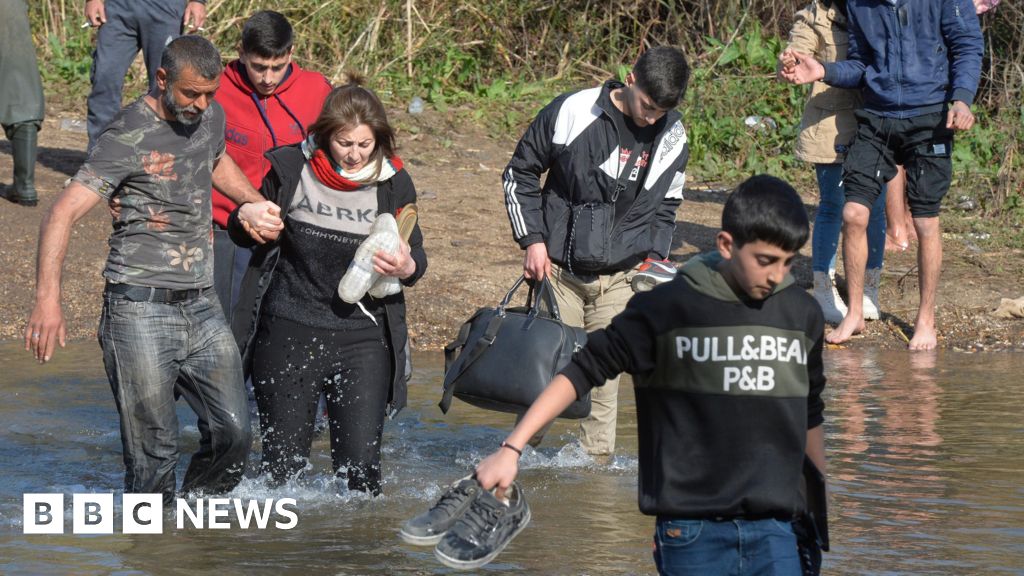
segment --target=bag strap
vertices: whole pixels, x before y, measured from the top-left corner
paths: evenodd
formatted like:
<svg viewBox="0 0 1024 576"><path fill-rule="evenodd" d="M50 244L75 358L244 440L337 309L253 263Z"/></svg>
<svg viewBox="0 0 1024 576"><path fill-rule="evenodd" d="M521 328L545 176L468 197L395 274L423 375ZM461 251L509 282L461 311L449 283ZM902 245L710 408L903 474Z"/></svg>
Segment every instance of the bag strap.
<svg viewBox="0 0 1024 576"><path fill-rule="evenodd" d="M540 312L542 298L548 307L548 317L561 323L562 319L561 313L558 310L558 300L555 296L555 290L547 276L539 282L532 280L529 286L529 295L526 302L530 307L530 311L535 311Z"/></svg>
<svg viewBox="0 0 1024 576"><path fill-rule="evenodd" d="M482 336L474 343L473 347L466 355L465 359L455 372L446 370L442 398L439 404L441 411L446 414L450 406L454 392L454 385L457 380L493 343L504 319L503 308L491 318ZM463 324L467 335L469 323ZM462 332L460 329L460 337Z"/></svg>
<svg viewBox="0 0 1024 576"><path fill-rule="evenodd" d="M465 346L471 327L471 321L467 321L461 326L458 334L454 340L444 347L445 370L446 372L449 370L457 355L458 350Z"/></svg>

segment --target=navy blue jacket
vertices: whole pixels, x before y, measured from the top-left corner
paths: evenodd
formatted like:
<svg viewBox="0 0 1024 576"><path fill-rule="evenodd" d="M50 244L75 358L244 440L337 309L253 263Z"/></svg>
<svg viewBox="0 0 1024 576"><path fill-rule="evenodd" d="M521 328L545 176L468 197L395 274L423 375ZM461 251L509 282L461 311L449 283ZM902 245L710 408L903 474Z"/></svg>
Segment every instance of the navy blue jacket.
<svg viewBox="0 0 1024 576"><path fill-rule="evenodd" d="M824 83L843 88L862 87L865 100L864 109L882 116L904 118L941 110L946 103L957 100L972 105L979 83L984 45L979 23L971 0L849 0L847 4L849 28L848 60L825 64Z"/></svg>

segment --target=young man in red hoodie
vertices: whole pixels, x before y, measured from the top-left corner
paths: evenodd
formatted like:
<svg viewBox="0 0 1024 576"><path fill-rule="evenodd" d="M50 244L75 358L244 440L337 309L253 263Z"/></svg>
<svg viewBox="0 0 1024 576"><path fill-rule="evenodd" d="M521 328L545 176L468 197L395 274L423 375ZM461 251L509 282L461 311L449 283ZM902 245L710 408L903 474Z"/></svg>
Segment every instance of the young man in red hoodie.
<svg viewBox="0 0 1024 576"><path fill-rule="evenodd" d="M316 120L331 86L322 74L301 69L291 58L293 50L293 28L282 14L272 11L259 11L249 18L243 26L239 58L226 65L215 100L223 107L226 117L225 139L227 152L257 190L270 167L264 153L275 147L299 142L307 137L306 127ZM248 249L236 248L229 238L226 229L228 216L237 205L214 188L213 197L215 287L228 321L251 253Z"/></svg>

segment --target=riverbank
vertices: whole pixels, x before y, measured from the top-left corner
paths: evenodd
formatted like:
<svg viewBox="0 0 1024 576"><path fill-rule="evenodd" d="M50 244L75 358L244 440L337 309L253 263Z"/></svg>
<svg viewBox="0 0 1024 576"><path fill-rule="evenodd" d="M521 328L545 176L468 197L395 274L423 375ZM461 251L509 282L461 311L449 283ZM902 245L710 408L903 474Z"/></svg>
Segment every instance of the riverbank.
<svg viewBox="0 0 1024 576"><path fill-rule="evenodd" d="M444 115L430 108L422 114L410 115L401 110L388 110L399 129L400 152L419 192L418 206L429 260L428 274L408 292L410 336L415 350L438 351L453 337L458 327L477 307L495 304L521 272L522 253L513 242L504 207L500 175L516 144L513 139L496 137L466 121L467 113L451 107ZM938 303L939 347L966 351L1024 349L1024 319L998 319L990 314L1002 299L1024 296L1024 250L1002 248L999 236L975 227L972 213L952 206L943 216L945 254ZM0 203L0 228L6 231L0 258L0 339L19 339L33 300L36 246L40 221L66 181L85 158L86 134L61 129L60 112L49 116L40 137L37 177L40 205L31 209L4 202ZM103 262L106 258L109 215L96 208L74 228L65 265L63 296L69 339L94 338L101 300ZM870 323L866 332L849 343L849 347L903 348L911 335L919 288L914 247L905 253L888 253L881 288L882 320ZM671 258L678 263L712 247L725 197L736 182L707 184L690 182L678 214ZM792 177L813 216L816 199L810 168ZM807 289L811 284L809 243L792 269L798 283ZM4 140L0 144L0 172L6 185L11 171L10 145Z"/></svg>

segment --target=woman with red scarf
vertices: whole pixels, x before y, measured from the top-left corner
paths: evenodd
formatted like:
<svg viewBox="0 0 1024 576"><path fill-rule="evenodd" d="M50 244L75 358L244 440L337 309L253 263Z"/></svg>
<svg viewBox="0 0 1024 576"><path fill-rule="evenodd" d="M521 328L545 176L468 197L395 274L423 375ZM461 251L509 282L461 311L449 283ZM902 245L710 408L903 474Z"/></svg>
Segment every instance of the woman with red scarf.
<svg viewBox="0 0 1024 576"><path fill-rule="evenodd" d="M267 242L256 247L243 283L233 327L247 376L251 375L260 414L263 467L275 483L285 482L307 469L320 393L326 393L333 471L347 482L348 490L381 493L381 440L385 416L394 414L406 404L406 382L410 371L403 292L377 299L369 294L353 305L338 297L337 287L378 214L396 214L417 199L413 183L395 152L394 134L379 98L355 79L328 94L322 111L303 143L275 148L266 154L271 166L260 189L267 202L244 204L232 212L228 229L237 245L254 244L246 230L279 216L284 228L265 235ZM397 278L403 286L413 286L428 266L418 225L394 255L380 250L372 258L375 273Z"/></svg>

